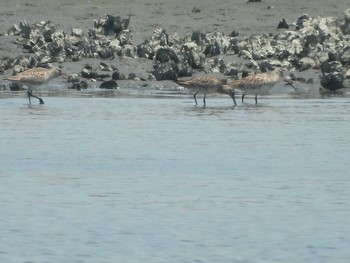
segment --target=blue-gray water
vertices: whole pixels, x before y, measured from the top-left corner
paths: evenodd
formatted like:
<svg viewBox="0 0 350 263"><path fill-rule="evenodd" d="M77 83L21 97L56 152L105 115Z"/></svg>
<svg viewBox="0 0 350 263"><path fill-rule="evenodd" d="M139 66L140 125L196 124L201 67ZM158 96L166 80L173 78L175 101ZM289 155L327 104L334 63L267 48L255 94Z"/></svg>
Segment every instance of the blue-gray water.
<svg viewBox="0 0 350 263"><path fill-rule="evenodd" d="M334 262L350 262L350 165L350 98L296 99L285 97L263 97L256 106L252 97L233 109L230 97L207 97L207 108L195 107L190 95L181 97L154 97L122 96L111 98L100 98L45 97L45 105L28 106L25 96L0 99L0 262L16 263L63 262L228 262L243 263L282 262L287 263Z"/></svg>

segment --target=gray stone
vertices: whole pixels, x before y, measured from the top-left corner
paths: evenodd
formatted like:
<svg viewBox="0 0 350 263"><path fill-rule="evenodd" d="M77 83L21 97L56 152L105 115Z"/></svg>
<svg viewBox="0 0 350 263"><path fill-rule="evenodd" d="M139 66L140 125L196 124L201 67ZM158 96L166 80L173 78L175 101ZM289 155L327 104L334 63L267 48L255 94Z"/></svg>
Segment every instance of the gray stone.
<svg viewBox="0 0 350 263"><path fill-rule="evenodd" d="M305 58L301 58L298 62L298 68L300 71L304 71L308 69L313 69L317 67L317 64L315 60L309 57L303 57Z"/></svg>
<svg viewBox="0 0 350 263"><path fill-rule="evenodd" d="M350 67L350 46L349 46L345 48L341 56L340 55L340 60L342 64L347 65L349 65Z"/></svg>

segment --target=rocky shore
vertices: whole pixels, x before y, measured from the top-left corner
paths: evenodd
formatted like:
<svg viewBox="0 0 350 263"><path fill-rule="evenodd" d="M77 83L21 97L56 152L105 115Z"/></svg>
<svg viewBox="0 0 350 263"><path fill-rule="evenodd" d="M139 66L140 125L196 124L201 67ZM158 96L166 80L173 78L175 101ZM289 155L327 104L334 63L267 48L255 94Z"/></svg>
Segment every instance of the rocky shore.
<svg viewBox="0 0 350 263"><path fill-rule="evenodd" d="M314 88L323 92L338 92L350 88L350 9L347 9L341 17L312 17L308 15L301 15L294 21L290 22L285 19L274 21L277 32L246 35L242 36L236 29L229 32L194 30L190 33L181 35L177 32L170 34L165 27L155 27L152 35L138 42L134 41L134 33L130 28L133 22L133 17L110 14L93 19L88 29L76 25L67 30L56 25L53 20L39 21L31 24L23 20L9 27L0 37L4 43L14 46L17 51L0 57L0 74L4 76L15 74L30 68L52 64L61 67L68 77L61 83L68 89L83 89L92 86L108 89L118 88L118 81L131 80L145 86L148 82L172 81L178 78L202 74L219 74L222 79L233 78L238 79L250 74L269 71L276 67L284 67L289 73L292 80L296 82L296 87L314 84ZM21 87L13 86L9 83L1 81L1 90L17 90ZM192 8L193 13L201 12L200 8ZM303 92L309 91L303 88Z"/></svg>

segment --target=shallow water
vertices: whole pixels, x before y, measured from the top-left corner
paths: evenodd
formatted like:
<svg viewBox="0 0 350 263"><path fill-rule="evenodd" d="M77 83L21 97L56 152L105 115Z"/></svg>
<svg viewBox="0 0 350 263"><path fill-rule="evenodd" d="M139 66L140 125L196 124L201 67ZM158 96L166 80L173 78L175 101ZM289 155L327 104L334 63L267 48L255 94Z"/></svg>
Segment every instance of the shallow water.
<svg viewBox="0 0 350 263"><path fill-rule="evenodd" d="M350 98L304 99L293 99L286 97L261 97L257 106L253 104L253 98L246 98L246 103L233 108L229 97L207 97L207 108L194 106L190 95L178 96L120 96L108 98L100 97L46 97L44 105L27 105L25 97L1 98L0 161L0 262L227 262L247 263L264 262L348 262L350 258L350 181L349 176L350 136Z"/></svg>

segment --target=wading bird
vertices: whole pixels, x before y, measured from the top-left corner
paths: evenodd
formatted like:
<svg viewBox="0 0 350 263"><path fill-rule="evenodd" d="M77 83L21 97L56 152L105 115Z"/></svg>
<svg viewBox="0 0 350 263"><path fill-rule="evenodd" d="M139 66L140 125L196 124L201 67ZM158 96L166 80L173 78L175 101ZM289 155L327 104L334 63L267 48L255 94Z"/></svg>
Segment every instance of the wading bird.
<svg viewBox="0 0 350 263"><path fill-rule="evenodd" d="M206 104L206 95L210 93L218 93L225 94L229 95L232 99L235 106L237 105L235 98L235 92L233 88L231 88L227 85L223 85L222 81L216 77L208 76L209 77L203 76L201 77L196 77L191 79L183 80L177 80L176 82L177 84L185 87L193 91L194 93L193 97L195 101L196 105L198 105L196 97L197 94L200 93L204 94L203 101L204 107Z"/></svg>
<svg viewBox="0 0 350 263"><path fill-rule="evenodd" d="M242 102L244 102L245 95L255 95L255 101L257 104L257 96L268 93L269 90L273 88L273 87L283 75L282 69L277 68L269 72L252 75L242 78L238 80L233 80L227 85L234 89L240 89L242 92Z"/></svg>
<svg viewBox="0 0 350 263"><path fill-rule="evenodd" d="M61 70L61 69L56 67L52 68L46 68L39 67L35 68L29 69L28 70L21 72L16 75L7 78L5 79L28 87L27 94L28 94L29 104L31 104L31 97L37 98L38 99L40 104L44 104L44 102L41 98L37 96L32 93L33 89L34 88L42 85L48 82L52 79L58 77L62 75Z"/></svg>

